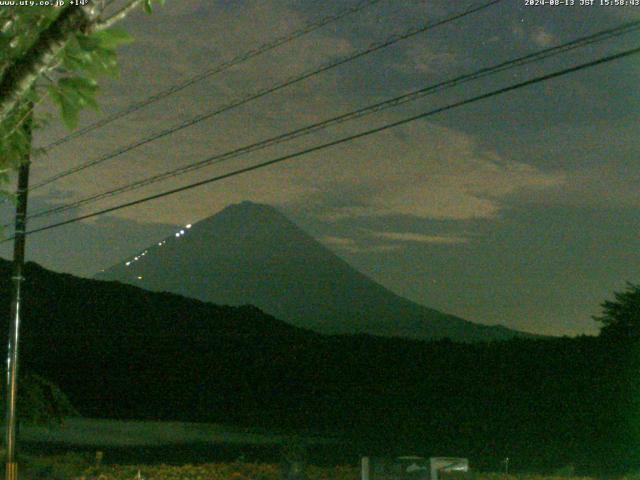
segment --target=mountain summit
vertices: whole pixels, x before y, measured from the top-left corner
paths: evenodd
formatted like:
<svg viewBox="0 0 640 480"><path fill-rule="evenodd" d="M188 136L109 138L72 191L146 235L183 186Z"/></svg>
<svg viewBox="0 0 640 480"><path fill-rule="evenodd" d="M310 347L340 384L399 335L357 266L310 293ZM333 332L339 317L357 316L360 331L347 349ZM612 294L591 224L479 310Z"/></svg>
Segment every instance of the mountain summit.
<svg viewBox="0 0 640 480"><path fill-rule="evenodd" d="M214 215L193 225L187 225L171 236L97 275L98 279L119 281L154 291L167 291L213 303L235 305L252 304L293 325L331 334L358 333L424 339L448 338L458 341L474 341L504 339L525 334L502 327L479 325L423 306L396 295L352 267L303 231L272 206L243 202L228 207Z"/></svg>

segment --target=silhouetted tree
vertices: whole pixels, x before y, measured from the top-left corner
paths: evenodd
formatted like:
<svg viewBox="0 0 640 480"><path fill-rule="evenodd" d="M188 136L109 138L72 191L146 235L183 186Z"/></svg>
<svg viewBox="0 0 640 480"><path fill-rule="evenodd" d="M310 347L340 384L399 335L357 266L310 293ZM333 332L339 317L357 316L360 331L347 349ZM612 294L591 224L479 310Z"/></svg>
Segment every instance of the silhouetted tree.
<svg viewBox="0 0 640 480"><path fill-rule="evenodd" d="M612 301L608 300L601 304L603 311L601 316L594 317L595 320L601 323L601 336L605 337L621 339L635 339L640 338L640 285L633 284L628 281L626 291L614 293L615 300Z"/></svg>
<svg viewBox="0 0 640 480"><path fill-rule="evenodd" d="M46 379L36 374L25 374L21 379L18 402L18 417L20 422L29 424L44 425L57 424L62 423L65 417L79 415L77 411L72 405L67 396L62 392L58 386ZM5 406L4 389L0 393L0 402ZM3 419L4 417L4 409L0 408Z"/></svg>

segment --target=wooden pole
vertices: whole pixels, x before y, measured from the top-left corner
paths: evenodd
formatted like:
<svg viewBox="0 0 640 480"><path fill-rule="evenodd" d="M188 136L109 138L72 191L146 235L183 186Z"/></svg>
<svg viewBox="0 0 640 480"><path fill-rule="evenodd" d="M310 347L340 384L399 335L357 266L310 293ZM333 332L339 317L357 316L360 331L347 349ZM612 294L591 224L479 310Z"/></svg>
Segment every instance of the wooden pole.
<svg viewBox="0 0 640 480"><path fill-rule="evenodd" d="M25 236L27 209L30 155L28 154L19 168L14 238L13 265L12 279L13 285L13 294L11 306L11 314L7 356L6 431L6 461L5 480L18 480L18 467L16 459L16 430L17 422L16 407L18 372L18 353L19 331L21 319L23 272L26 240ZM31 121L31 112L21 128L25 129L25 138L29 146L26 152L30 151L32 122ZM27 107L32 111L32 104Z"/></svg>

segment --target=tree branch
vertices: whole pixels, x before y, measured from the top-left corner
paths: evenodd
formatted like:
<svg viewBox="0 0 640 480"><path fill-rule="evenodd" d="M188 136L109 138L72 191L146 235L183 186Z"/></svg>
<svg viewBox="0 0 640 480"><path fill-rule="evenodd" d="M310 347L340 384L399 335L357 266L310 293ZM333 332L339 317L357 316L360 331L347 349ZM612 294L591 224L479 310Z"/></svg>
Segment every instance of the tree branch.
<svg viewBox="0 0 640 480"><path fill-rule="evenodd" d="M4 121L34 83L54 61L57 55L66 45L73 34L78 31L84 31L90 26L90 21L84 9L68 6L51 25L42 32L36 41L25 54L8 66L0 81L0 122Z"/></svg>
<svg viewBox="0 0 640 480"><path fill-rule="evenodd" d="M122 20L132 11L142 4L144 0L130 0L128 4L123 7L105 20L96 23L93 28L94 31L100 31L109 28L118 22Z"/></svg>
<svg viewBox="0 0 640 480"><path fill-rule="evenodd" d="M57 56L65 47L74 34L80 32L87 34L97 30L102 30L125 18L127 14L141 4L143 0L130 0L127 5L102 22L96 21L102 10L93 2L88 6L80 8L68 5L55 21L48 26L24 55L6 67L0 79L0 123L4 121L33 85L37 79L53 65Z"/></svg>

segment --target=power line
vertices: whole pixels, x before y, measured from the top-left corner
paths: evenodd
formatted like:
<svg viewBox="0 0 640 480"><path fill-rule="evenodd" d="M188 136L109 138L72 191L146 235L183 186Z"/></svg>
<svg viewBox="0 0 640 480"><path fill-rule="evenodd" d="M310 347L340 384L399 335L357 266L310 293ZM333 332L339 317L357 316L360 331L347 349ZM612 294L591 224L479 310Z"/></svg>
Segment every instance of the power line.
<svg viewBox="0 0 640 480"><path fill-rule="evenodd" d="M568 68L521 82L482 94L394 122L309 148L224 174L220 175L139 199L56 223L28 231L27 235L37 233L98 216L168 196L263 168L288 160L296 158L374 134L421 119L466 105L545 81L616 60L640 54L640 47L637 47ZM5 242L14 239L10 236Z"/></svg>
<svg viewBox="0 0 640 480"><path fill-rule="evenodd" d="M262 45L242 53L231 59L181 82L173 85L166 89L148 97L81 129L71 133L45 146L44 150L50 150L71 140L104 126L158 101L183 90L194 84L262 54L274 49L341 19L378 3L383 0L364 0L352 7L344 9L337 13L307 24L300 29L266 43Z"/></svg>
<svg viewBox="0 0 640 480"><path fill-rule="evenodd" d="M211 165L234 158L307 135L322 129L369 115L389 108L398 106L459 85L471 81L558 55L588 45L635 31L640 30L640 21L633 21L617 27L605 30L556 46L545 49L491 66L483 68L472 73L464 75L371 105L264 140L239 148L216 155L207 159L159 174L110 190L89 196L67 204L40 211L30 215L29 219L44 217L59 213L109 197L131 191Z"/></svg>
<svg viewBox="0 0 640 480"><path fill-rule="evenodd" d="M139 147L184 129L265 96L303 81L347 63L395 44L429 30L452 22L490 7L504 0L492 0L483 4L434 22L429 22L419 27L413 27L401 33L395 34L380 42L375 43L364 49L326 64L318 68L313 69L242 97L230 103L209 112L195 116L188 120L117 149L96 159L84 163L66 170L55 175L34 185L31 190L40 188L60 179L97 165L131 151Z"/></svg>

